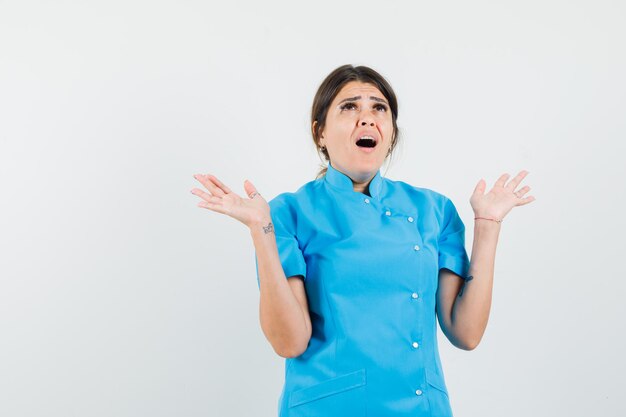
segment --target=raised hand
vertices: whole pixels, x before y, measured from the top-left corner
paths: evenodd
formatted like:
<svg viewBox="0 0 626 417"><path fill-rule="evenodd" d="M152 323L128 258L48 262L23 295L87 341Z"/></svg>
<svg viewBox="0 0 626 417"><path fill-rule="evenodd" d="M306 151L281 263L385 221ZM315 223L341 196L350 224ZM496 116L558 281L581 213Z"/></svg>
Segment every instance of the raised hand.
<svg viewBox="0 0 626 417"><path fill-rule="evenodd" d="M503 219L506 215L513 207L525 205L535 200L535 197L529 196L522 198L531 188L527 185L516 191L515 190L528 172L523 170L505 186L506 181L510 176L508 173L502 174L493 187L487 194L483 194L487 185L483 179L479 181L470 199L470 203L476 216L480 217L495 218L499 220Z"/></svg>
<svg viewBox="0 0 626 417"><path fill-rule="evenodd" d="M244 189L249 198L243 198L232 191L217 178L213 175L209 174L205 175L197 174L193 176L209 191L207 192L197 188L192 189L191 193L202 198L203 201L199 202L198 206L204 208L220 213L225 214L241 222L249 227L258 222L270 219L270 208L268 203L257 191L253 184L247 180L244 183Z"/></svg>

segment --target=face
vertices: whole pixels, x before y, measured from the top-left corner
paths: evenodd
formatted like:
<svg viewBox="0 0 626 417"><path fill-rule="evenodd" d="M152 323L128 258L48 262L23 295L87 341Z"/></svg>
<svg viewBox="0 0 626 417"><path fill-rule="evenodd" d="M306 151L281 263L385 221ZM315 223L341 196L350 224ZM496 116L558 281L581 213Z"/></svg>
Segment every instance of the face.
<svg viewBox="0 0 626 417"><path fill-rule="evenodd" d="M390 149L393 132L393 124L391 110L385 97L374 85L355 81L351 81L344 86L336 96L330 106L327 115L325 128L320 134L320 145L326 147L333 167L351 177L357 189L358 184L367 183L372 179L382 165ZM358 140L365 135L375 138L375 147L358 146L367 145L366 141Z"/></svg>

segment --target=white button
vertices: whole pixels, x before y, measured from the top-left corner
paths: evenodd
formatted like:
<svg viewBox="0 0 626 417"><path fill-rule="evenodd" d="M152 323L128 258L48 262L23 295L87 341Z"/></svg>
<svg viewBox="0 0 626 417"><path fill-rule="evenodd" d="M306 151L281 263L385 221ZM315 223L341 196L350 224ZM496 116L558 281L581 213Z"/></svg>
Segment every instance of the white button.
<svg viewBox="0 0 626 417"><path fill-rule="evenodd" d="M408 221L411 222L413 222L414 218L413 220L413 217L408 217Z"/></svg>
<svg viewBox="0 0 626 417"><path fill-rule="evenodd" d="M415 391L416 395L422 395L422 391L418 389L418 390Z"/></svg>
<svg viewBox="0 0 626 417"><path fill-rule="evenodd" d="M417 342L413 342L412 345L414 348L418 348L419 344Z"/></svg>
<svg viewBox="0 0 626 417"><path fill-rule="evenodd" d="M414 299L417 299L418 298L418 294L414 292L412 295L413 300Z"/></svg>
<svg viewBox="0 0 626 417"><path fill-rule="evenodd" d="M415 244L414 249L416 251L420 250L420 248L417 244L416 246Z"/></svg>
<svg viewBox="0 0 626 417"><path fill-rule="evenodd" d="M386 213L384 213L388 216L391 216L391 212L390 211L386 211Z"/></svg>
<svg viewBox="0 0 626 417"><path fill-rule="evenodd" d="M365 203L370 203L370 200L367 198L365 198L364 202L365 200Z"/></svg>

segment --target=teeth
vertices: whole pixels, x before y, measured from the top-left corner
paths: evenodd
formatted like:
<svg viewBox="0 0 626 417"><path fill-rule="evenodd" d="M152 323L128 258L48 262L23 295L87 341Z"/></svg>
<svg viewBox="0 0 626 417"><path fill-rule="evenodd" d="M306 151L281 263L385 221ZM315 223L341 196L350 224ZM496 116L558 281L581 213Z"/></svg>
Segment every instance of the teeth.
<svg viewBox="0 0 626 417"><path fill-rule="evenodd" d="M357 140L356 145L360 147L363 147L372 148L376 146L376 141L373 137L369 136L363 136Z"/></svg>

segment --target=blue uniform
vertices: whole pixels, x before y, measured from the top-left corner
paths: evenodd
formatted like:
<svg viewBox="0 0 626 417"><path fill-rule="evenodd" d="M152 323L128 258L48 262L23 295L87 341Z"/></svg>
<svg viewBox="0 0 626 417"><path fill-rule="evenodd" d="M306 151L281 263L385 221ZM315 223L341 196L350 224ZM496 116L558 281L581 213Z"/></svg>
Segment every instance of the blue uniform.
<svg viewBox="0 0 626 417"><path fill-rule="evenodd" d="M437 346L436 299L439 269L446 268L464 278L468 277L469 261L465 246L465 228L452 201L440 193L382 177L379 171L369 185L369 195L354 191L351 179L330 164L325 176L305 184L294 193L282 193L269 202L281 264L287 277L301 275L304 281L312 324L312 336L306 351L296 358L287 358L285 365L285 384L278 403L280 417L387 417L408 416L451 417L452 413Z"/></svg>

